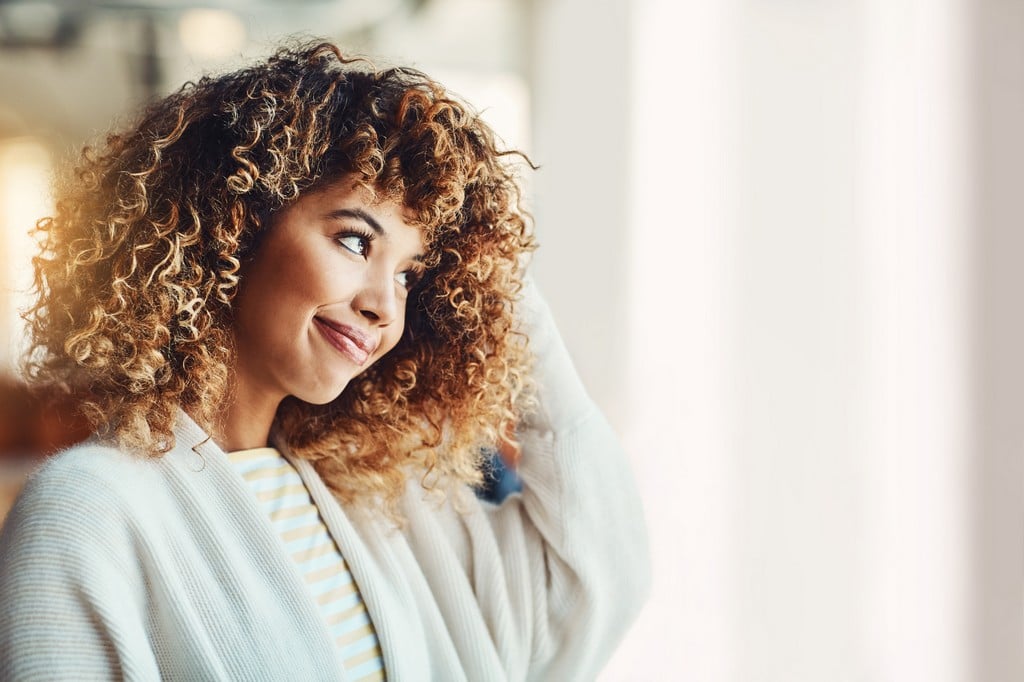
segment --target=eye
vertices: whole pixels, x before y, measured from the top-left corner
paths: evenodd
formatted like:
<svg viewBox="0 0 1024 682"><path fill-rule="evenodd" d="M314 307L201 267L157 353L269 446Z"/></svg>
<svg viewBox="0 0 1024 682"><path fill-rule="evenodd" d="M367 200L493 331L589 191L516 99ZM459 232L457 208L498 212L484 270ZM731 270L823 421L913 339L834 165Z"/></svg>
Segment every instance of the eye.
<svg viewBox="0 0 1024 682"><path fill-rule="evenodd" d="M355 233L349 233L337 236L336 241L345 249L359 256L366 257L369 251L369 247L371 239L366 235Z"/></svg>
<svg viewBox="0 0 1024 682"><path fill-rule="evenodd" d="M409 269L396 274L395 279L398 284L407 290L411 290L420 280L422 276L422 272L418 269Z"/></svg>

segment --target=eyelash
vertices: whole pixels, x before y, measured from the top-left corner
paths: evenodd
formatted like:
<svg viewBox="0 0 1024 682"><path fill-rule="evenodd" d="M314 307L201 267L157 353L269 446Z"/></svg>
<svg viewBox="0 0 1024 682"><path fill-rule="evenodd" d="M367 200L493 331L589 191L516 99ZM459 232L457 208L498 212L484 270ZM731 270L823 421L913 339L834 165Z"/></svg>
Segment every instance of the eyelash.
<svg viewBox="0 0 1024 682"><path fill-rule="evenodd" d="M368 232L364 232L357 230L352 230L336 236L336 241L341 247L354 254L365 258L368 254L369 248L371 243L374 239L374 235ZM362 245L362 251L358 251L349 247L344 243L346 239L353 237L360 238Z"/></svg>
<svg viewBox="0 0 1024 682"><path fill-rule="evenodd" d="M375 239L375 235L371 233L358 230L352 230L338 235L335 239L340 246L351 253L361 257L366 258L368 254L371 242ZM423 274L423 269L418 267L406 270L398 274L405 274L408 280L402 285L407 291L413 289L422 278ZM361 250L356 250L351 248L344 243L345 240L354 237L360 239L361 246Z"/></svg>

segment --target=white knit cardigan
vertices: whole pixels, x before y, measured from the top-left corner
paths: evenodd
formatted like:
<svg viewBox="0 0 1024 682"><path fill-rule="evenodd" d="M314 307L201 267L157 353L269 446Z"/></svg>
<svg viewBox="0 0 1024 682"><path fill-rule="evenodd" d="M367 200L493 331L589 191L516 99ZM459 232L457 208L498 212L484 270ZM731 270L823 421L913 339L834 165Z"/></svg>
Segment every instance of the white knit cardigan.
<svg viewBox="0 0 1024 682"><path fill-rule="evenodd" d="M345 680L326 625L295 566L252 495L221 449L182 412L173 450L157 460L139 458L92 440L51 459L29 479L0 536L0 680ZM341 507L309 464L290 456L350 566L377 630L389 680L585 680L594 678L646 598L649 576L647 545L639 502L625 458L610 428L585 393L544 304L534 292L526 296L526 329L538 358L535 375L541 387L541 409L521 426L523 491L496 505L474 500L466 510L439 505L412 479L402 502L408 524L399 531L375 514Z"/></svg>

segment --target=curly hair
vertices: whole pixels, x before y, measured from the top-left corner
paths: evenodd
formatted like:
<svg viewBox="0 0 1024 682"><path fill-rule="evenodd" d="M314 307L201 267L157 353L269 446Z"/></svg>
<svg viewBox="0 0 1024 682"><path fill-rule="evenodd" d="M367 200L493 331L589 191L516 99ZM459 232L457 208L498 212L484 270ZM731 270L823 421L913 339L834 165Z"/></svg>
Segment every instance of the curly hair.
<svg viewBox="0 0 1024 682"><path fill-rule="evenodd" d="M500 442L503 428L528 402L530 356L525 338L513 329L514 305L521 285L524 255L536 247L528 216L521 208L517 172L527 159L520 152L500 150L490 128L467 106L421 72L403 68L376 69L362 58L348 59L330 42L284 47L268 60L236 72L202 79L149 106L129 132L109 135L101 148L88 148L58 187L55 214L38 222L41 252L34 260L37 301L25 314L32 341L25 368L30 381L74 395L95 431L133 451L157 457L174 447L173 428L179 406L212 434L223 401L230 399L234 353L230 316L243 262L258 246L275 213L300 197L348 174L379 195L402 202L424 233L427 273L410 294L404 335L391 352L350 382L338 399L319 407L288 397L280 404L274 426L295 454L310 461L334 492L345 501L398 500L412 466L418 468L427 488L441 481L475 484L480 480L481 446Z"/></svg>

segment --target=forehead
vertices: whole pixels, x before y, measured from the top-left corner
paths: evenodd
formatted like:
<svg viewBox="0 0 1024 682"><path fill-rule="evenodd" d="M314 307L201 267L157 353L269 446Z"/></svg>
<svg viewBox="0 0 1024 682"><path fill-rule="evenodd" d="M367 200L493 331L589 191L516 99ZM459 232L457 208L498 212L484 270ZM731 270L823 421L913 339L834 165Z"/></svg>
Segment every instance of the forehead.
<svg viewBox="0 0 1024 682"><path fill-rule="evenodd" d="M330 212L332 206L343 207L356 207L371 215L386 218L389 222L400 223L407 227L414 227L423 232L425 225L418 219L417 212L402 202L402 198L379 188L367 185L349 176L346 176L325 184L299 198L298 204L308 198L307 204L317 206Z"/></svg>

